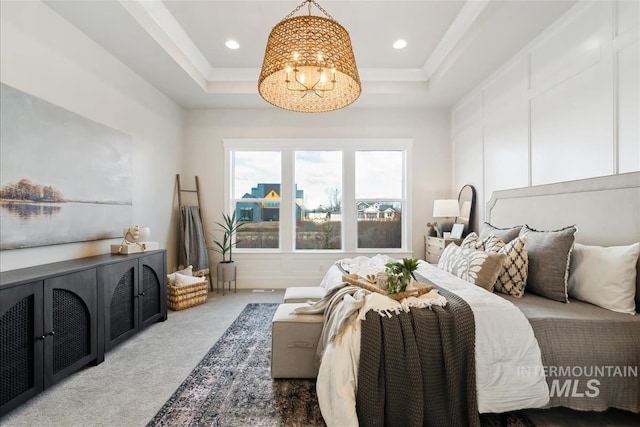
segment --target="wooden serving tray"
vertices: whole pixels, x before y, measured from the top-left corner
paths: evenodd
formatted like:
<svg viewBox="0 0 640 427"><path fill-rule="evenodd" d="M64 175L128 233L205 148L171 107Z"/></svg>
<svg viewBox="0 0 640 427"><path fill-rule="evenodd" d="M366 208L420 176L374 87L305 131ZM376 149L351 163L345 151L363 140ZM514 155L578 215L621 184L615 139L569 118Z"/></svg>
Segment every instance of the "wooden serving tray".
<svg viewBox="0 0 640 427"><path fill-rule="evenodd" d="M342 278L343 281L352 285L360 287L367 290L385 295L393 299L398 301L405 298L412 296L418 297L423 294L427 293L433 289L433 286L427 285L423 288L414 289L407 291L396 293L389 294L384 291L376 286L365 281L364 280L347 275L343 275Z"/></svg>

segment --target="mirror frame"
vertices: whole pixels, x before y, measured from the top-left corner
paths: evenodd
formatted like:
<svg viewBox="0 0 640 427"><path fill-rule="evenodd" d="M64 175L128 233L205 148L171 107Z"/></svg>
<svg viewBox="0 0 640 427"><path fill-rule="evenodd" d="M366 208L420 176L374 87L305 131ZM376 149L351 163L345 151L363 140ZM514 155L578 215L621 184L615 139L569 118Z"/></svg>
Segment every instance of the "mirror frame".
<svg viewBox="0 0 640 427"><path fill-rule="evenodd" d="M475 214L475 208L476 190L472 185L468 184L463 186L460 190L458 197L458 201L460 209L460 212L462 212L462 206L464 201L468 200L467 196L463 194L466 190L471 192L470 197L471 205L469 213L469 217L466 222L464 221L460 221L460 217L456 218L456 223L462 223L465 225L465 229L463 231L463 237L464 237L474 230Z"/></svg>

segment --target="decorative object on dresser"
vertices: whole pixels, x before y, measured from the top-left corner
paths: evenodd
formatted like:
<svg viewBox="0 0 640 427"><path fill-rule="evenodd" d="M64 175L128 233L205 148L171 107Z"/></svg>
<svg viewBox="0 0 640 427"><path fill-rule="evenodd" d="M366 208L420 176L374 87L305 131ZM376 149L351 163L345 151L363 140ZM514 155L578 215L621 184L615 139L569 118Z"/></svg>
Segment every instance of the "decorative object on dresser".
<svg viewBox="0 0 640 427"><path fill-rule="evenodd" d="M456 223L463 224L464 227L462 237L464 237L474 230L475 212L475 204L476 192L474 186L466 184L462 187L458 196L459 211L460 211L459 215L456 219Z"/></svg>
<svg viewBox="0 0 640 427"><path fill-rule="evenodd" d="M464 227L464 225L460 223L454 223L452 227L451 233L450 236L451 238L460 239L463 237Z"/></svg>
<svg viewBox="0 0 640 427"><path fill-rule="evenodd" d="M443 218L438 224L438 229L441 236L445 232L450 232L455 219L460 213L458 202L456 199L443 199L439 200L434 200L433 215L434 218Z"/></svg>
<svg viewBox="0 0 640 427"><path fill-rule="evenodd" d="M0 377L0 417L37 394L90 363L98 364L104 361L106 351L135 334L148 325L167 319L166 290L166 251L159 250L131 255L125 257L109 254L60 262L3 272L0 278L0 340L2 347L0 363L4 371Z"/></svg>
<svg viewBox="0 0 640 427"><path fill-rule="evenodd" d="M111 253L124 254L128 254L142 252L149 250L156 250L160 247L157 242L148 242L147 240L150 235L150 227L141 227L137 225L134 226L125 228L123 231L123 242L119 245L111 245Z"/></svg>
<svg viewBox="0 0 640 427"><path fill-rule="evenodd" d="M427 231L426 236L442 237L441 236L438 228L438 224L437 222L433 222L433 223L430 222L426 224L427 228Z"/></svg>
<svg viewBox="0 0 640 427"><path fill-rule="evenodd" d="M452 243L459 245L463 241L460 239L455 239L449 238L447 239L440 237L425 236L425 260L430 263L434 264L438 263L443 252L446 246Z"/></svg>

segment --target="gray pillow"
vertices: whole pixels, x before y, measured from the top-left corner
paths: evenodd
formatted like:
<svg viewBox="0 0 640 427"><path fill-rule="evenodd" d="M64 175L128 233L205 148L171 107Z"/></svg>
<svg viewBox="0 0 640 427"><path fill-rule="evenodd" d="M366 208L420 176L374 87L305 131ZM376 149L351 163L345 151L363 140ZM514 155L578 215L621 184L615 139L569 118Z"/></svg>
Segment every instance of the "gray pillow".
<svg viewBox="0 0 640 427"><path fill-rule="evenodd" d="M550 299L562 302L568 302L567 284L569 269L569 261L575 238L576 227L572 226L553 231L537 231L524 224L519 235L527 235L528 269L527 292L531 292Z"/></svg>
<svg viewBox="0 0 640 427"><path fill-rule="evenodd" d="M516 226L507 228L498 228L486 222L485 221L481 228L481 232L479 237L481 241L482 240L488 237L492 234L500 238L504 243L508 243L514 239L518 237L522 227L521 225Z"/></svg>

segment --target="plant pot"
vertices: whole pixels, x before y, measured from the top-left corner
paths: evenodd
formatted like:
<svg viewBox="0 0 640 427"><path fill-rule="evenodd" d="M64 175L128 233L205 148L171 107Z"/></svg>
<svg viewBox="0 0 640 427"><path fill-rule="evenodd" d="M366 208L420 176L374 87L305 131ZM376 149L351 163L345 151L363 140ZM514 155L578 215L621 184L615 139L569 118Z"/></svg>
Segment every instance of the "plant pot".
<svg viewBox="0 0 640 427"><path fill-rule="evenodd" d="M219 262L217 268L217 280L222 282L235 281L236 279L236 266L234 261L229 262Z"/></svg>

